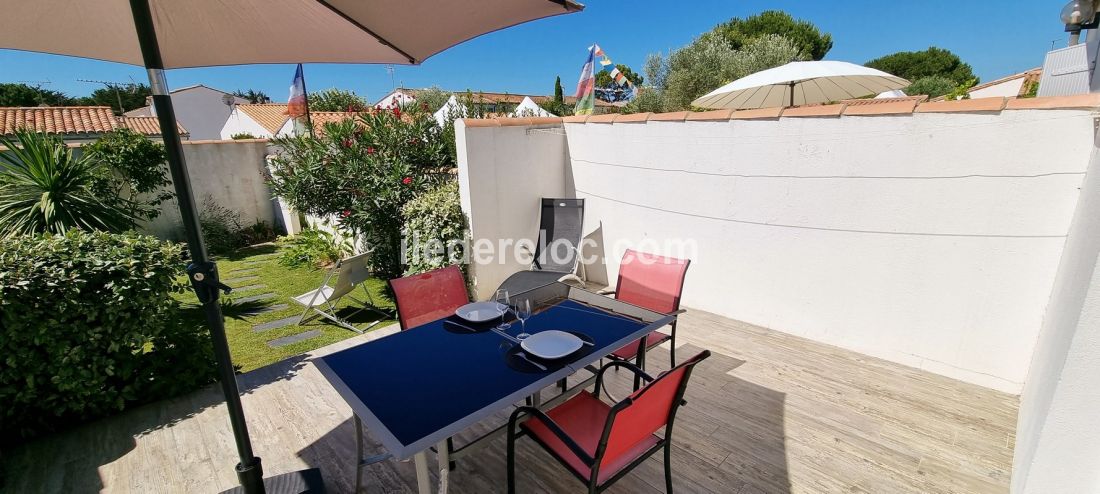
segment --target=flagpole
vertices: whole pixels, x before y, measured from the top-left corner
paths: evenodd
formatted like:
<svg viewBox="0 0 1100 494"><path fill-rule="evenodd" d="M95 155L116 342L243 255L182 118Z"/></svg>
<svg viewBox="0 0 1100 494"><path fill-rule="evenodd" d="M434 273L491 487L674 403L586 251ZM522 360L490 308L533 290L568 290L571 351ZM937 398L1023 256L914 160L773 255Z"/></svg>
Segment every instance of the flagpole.
<svg viewBox="0 0 1100 494"><path fill-rule="evenodd" d="M299 63L297 67L301 70L302 76L302 87L304 96L305 104L305 111L307 123L307 127L310 133L311 138L315 137L312 123L310 114L309 95L308 91L306 87L303 64Z"/></svg>

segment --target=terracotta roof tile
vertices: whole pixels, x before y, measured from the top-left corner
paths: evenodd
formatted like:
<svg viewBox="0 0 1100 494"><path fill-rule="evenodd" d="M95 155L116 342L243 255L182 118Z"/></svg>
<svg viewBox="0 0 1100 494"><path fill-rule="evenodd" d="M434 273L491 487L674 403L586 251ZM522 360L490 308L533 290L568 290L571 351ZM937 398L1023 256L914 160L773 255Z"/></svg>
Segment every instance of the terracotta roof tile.
<svg viewBox="0 0 1100 494"><path fill-rule="evenodd" d="M1100 107L1100 93L1089 93L1067 96L1058 96L1010 99L1007 104L1005 109L1010 110L1035 109L1073 109L1084 108L1088 109Z"/></svg>
<svg viewBox="0 0 1100 494"><path fill-rule="evenodd" d="M782 115L784 117L839 117L846 106L846 104L841 103L838 104L806 106L794 107L785 109Z"/></svg>
<svg viewBox="0 0 1100 494"><path fill-rule="evenodd" d="M908 98L891 98L892 101L876 104L848 104L845 108L844 115L860 116L871 115L902 114L909 114L913 113L919 100Z"/></svg>
<svg viewBox="0 0 1100 494"><path fill-rule="evenodd" d="M756 119L779 118L785 108L779 107L773 107L771 108L765 108L742 110L734 111L731 116L731 119Z"/></svg>
<svg viewBox="0 0 1100 494"><path fill-rule="evenodd" d="M150 137L161 137L161 130L158 117L146 116L124 116L118 118L119 122L119 127L125 127L137 133ZM177 120L177 130L181 136L186 136L189 134L183 126Z"/></svg>
<svg viewBox="0 0 1100 494"><path fill-rule="evenodd" d="M650 115L649 121L684 121L691 112L687 111L681 111L677 112L657 113Z"/></svg>
<svg viewBox="0 0 1100 494"><path fill-rule="evenodd" d="M110 107L104 106L86 106L82 107L0 107L0 135L9 135L22 128L26 128L38 132L71 135L92 135L110 132L117 127L118 123Z"/></svg>
<svg viewBox="0 0 1100 494"><path fill-rule="evenodd" d="M240 104L236 105L237 110L247 115L263 127L273 134L277 133L288 118L286 114L288 106L287 104L271 103L264 104Z"/></svg>
<svg viewBox="0 0 1100 494"><path fill-rule="evenodd" d="M724 110L713 110L701 112L693 112L688 114L686 118L687 121L697 121L720 120L729 120L734 110L722 109Z"/></svg>
<svg viewBox="0 0 1100 494"><path fill-rule="evenodd" d="M994 112L1001 111L1005 106L1007 100L1003 97L992 97L988 98L981 98L958 100L949 100L927 102L920 104L916 110L919 113L940 112L938 113L961 112Z"/></svg>

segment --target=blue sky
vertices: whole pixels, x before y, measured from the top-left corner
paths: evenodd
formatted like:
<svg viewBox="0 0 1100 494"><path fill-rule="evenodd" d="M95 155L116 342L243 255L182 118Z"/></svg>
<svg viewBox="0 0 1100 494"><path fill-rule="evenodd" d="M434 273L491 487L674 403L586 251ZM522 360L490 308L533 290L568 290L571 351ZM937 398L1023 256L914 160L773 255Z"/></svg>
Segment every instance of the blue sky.
<svg viewBox="0 0 1100 494"><path fill-rule="evenodd" d="M529 23L474 39L431 58L420 66L395 66L395 83L409 87L439 86L452 90L475 90L539 94L552 94L554 77L560 75L568 94L575 84L589 44L597 41L615 63L626 63L640 72L646 54L678 48L721 21L778 8L810 21L833 36L834 46L825 59L863 63L875 57L901 50L920 50L932 45L953 50L972 66L983 82L1039 66L1052 41L1063 47L1067 38L1058 19L1063 0L922 0L918 2L851 0L725 0L672 2L591 0L584 12ZM51 81L43 86L75 96L88 94L97 87L76 79L146 82L143 70L126 65L59 56L0 50L0 82ZM228 91L251 88L262 90L277 101L285 101L294 68L288 65L248 66L174 70L167 73L171 88L200 83ZM306 68L307 87L312 91L333 87L347 88L376 101L391 90L391 79L384 66L308 64Z"/></svg>

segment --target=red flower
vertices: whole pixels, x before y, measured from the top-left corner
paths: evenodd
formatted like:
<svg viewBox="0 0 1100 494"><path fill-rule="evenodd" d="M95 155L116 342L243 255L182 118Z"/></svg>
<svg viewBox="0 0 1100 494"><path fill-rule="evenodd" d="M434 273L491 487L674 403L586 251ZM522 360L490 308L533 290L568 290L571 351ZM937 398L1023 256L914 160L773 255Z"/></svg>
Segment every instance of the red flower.
<svg viewBox="0 0 1100 494"><path fill-rule="evenodd" d="M399 107L395 105L392 109L392 112L394 116L400 118L401 116L401 111Z"/></svg>
<svg viewBox="0 0 1100 494"><path fill-rule="evenodd" d="M345 210L341 213L344 218L350 217L349 216L351 215L351 211L349 210Z"/></svg>
<svg viewBox="0 0 1100 494"><path fill-rule="evenodd" d="M350 138L345 138L342 142L343 147L347 148L351 148L354 144L354 140Z"/></svg>
<svg viewBox="0 0 1100 494"><path fill-rule="evenodd" d="M406 185L408 185L412 183L412 178L410 177L405 177L402 179L402 183Z"/></svg>
<svg viewBox="0 0 1100 494"><path fill-rule="evenodd" d="M368 155L374 155L376 152L375 148L373 147L367 147L366 151Z"/></svg>

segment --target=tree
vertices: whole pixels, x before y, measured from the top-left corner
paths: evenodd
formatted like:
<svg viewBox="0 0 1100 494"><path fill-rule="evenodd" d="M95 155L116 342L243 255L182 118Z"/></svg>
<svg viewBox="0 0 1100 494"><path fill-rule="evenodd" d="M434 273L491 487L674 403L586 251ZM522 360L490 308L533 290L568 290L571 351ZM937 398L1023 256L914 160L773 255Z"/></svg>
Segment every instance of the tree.
<svg viewBox="0 0 1100 494"><path fill-rule="evenodd" d="M819 29L808 21L796 20L789 14L782 11L770 10L744 19L734 18L715 27L712 32L728 42L733 50L739 50L761 36L770 35L778 35L788 39L799 47L804 59L821 60L832 47L831 34L821 33Z"/></svg>
<svg viewBox="0 0 1100 494"><path fill-rule="evenodd" d="M101 198L119 197L125 200L121 204L127 207L133 222L131 227L137 227L137 220L148 221L159 216L161 203L173 197L168 187L172 184L168 177L167 156L164 145L126 128L121 128L106 134L83 148L84 154L99 163L102 174L95 187Z"/></svg>
<svg viewBox="0 0 1100 494"><path fill-rule="evenodd" d="M596 96L605 101L611 102L620 101L626 99L627 95L623 87L615 83L607 69L601 69L595 76L595 84ZM616 68L632 83L637 87L641 85L643 81L643 77L637 74L629 67L623 64L616 64Z"/></svg>
<svg viewBox="0 0 1100 494"><path fill-rule="evenodd" d="M947 94L951 92L956 88L956 84L952 79L938 75L934 75L920 78L916 80L908 87L903 90L908 96L925 95L933 98Z"/></svg>
<svg viewBox="0 0 1100 494"><path fill-rule="evenodd" d="M555 80L554 93L554 103L564 103L563 88L561 82L560 76L557 76Z"/></svg>
<svg viewBox="0 0 1100 494"><path fill-rule="evenodd" d="M443 90L437 86L435 86L418 91L415 96L415 102L425 107L428 112L434 113L443 107L448 101L452 95L450 92Z"/></svg>
<svg viewBox="0 0 1100 494"><path fill-rule="evenodd" d="M329 111L333 112L362 111L370 106L366 100L352 91L331 88L309 94L309 101L310 111Z"/></svg>
<svg viewBox="0 0 1100 494"><path fill-rule="evenodd" d="M233 95L243 98L249 101L249 103L256 104L269 103L272 101L270 97L261 91L257 91L249 88L247 91L238 90L233 92Z"/></svg>
<svg viewBox="0 0 1100 494"><path fill-rule="evenodd" d="M664 111L676 111L690 108L693 100L727 83L753 73L805 58L803 52L794 42L781 36L772 34L764 35L735 50L720 37L712 33L705 33L689 45L674 52L665 61L659 55L647 62L647 69L664 82L663 88L659 88Z"/></svg>
<svg viewBox="0 0 1100 494"><path fill-rule="evenodd" d="M0 83L0 106L7 107L32 107L44 105L51 106L62 106L71 104L72 99L60 92L44 89L40 87L34 87L21 83Z"/></svg>
<svg viewBox="0 0 1100 494"><path fill-rule="evenodd" d="M973 79L977 80L970 65L965 63L956 55L948 50L930 46L927 50L911 52L898 52L869 61L865 65L914 82L922 78L934 76L940 76L952 80L956 86L964 84Z"/></svg>
<svg viewBox="0 0 1100 494"><path fill-rule="evenodd" d="M92 92L90 96L78 98L72 103L87 106L108 106L117 114L146 106L146 100L152 93L148 85L142 84L109 84ZM121 109L119 106L121 100Z"/></svg>

